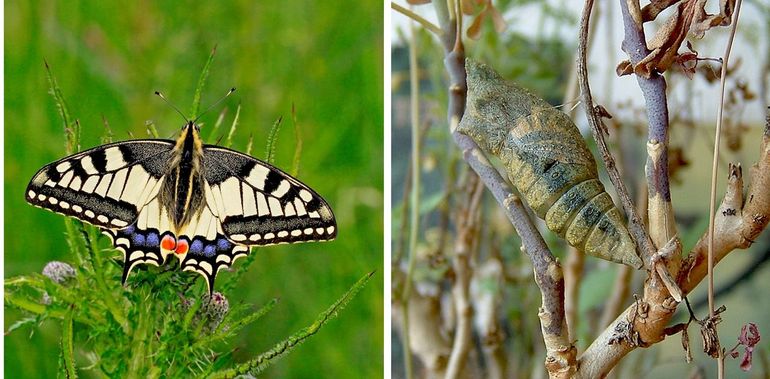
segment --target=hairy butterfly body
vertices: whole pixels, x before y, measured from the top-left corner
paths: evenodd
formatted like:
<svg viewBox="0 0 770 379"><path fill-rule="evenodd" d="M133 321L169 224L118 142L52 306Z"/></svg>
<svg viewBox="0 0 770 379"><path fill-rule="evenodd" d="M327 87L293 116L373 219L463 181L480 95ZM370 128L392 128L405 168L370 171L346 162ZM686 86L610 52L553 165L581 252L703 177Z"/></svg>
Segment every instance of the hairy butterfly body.
<svg viewBox="0 0 770 379"><path fill-rule="evenodd" d="M485 152L499 158L505 167L509 179L536 214L545 221L548 228L582 251L590 255L638 268L642 264L619 210L615 206L599 180L595 161L577 128L569 117L540 98L513 84L505 82L495 71L482 64L467 59L466 64L468 92L465 112L457 130L473 138Z"/></svg>
<svg viewBox="0 0 770 379"><path fill-rule="evenodd" d="M286 243L331 240L336 237L336 222L330 206L315 191L272 165L230 149L201 143L198 125L191 121L186 123L177 141L148 139L119 142L96 147L64 158L43 167L34 176L26 189L26 199L31 204L90 223L100 228L124 255L123 283L137 264L161 265L171 256L177 257L183 270L196 272L205 277L209 292L213 291L214 279L221 268L231 266L236 259L249 253L250 247Z"/></svg>

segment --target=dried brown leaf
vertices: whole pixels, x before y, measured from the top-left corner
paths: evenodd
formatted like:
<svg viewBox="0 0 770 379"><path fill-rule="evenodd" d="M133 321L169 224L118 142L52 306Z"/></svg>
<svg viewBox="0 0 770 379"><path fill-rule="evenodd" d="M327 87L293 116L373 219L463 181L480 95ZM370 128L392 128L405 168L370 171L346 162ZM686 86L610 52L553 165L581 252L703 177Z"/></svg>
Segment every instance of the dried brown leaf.
<svg viewBox="0 0 770 379"><path fill-rule="evenodd" d="M705 8L707 0L686 0L679 2L673 14L666 19L653 38L648 42L649 54L634 67L634 72L638 75L649 78L653 72L662 73L670 68L672 64L686 62L692 60L691 55L680 59L678 50L690 32L695 38L702 38L707 30L717 26L726 26L730 24L736 0L720 0L720 13L712 15L706 12ZM664 10L676 4L678 0L657 0L647 5L640 13L639 17L645 22L653 20ZM694 68L683 65L683 70L687 76L691 78L694 72ZM630 6L633 19L637 22L637 17L634 13L634 8ZM688 45L689 49L697 56L696 52ZM629 4L637 2L629 0Z"/></svg>
<svg viewBox="0 0 770 379"><path fill-rule="evenodd" d="M618 64L616 68L616 73L618 77L622 76L629 75L634 72L633 67L633 66L629 60L623 60Z"/></svg>
<svg viewBox="0 0 770 379"><path fill-rule="evenodd" d="M649 4L645 5L641 10L643 22L651 21L655 19L659 13L671 6L680 1L680 0L654 0Z"/></svg>
<svg viewBox="0 0 770 379"><path fill-rule="evenodd" d="M481 33L481 26L484 18L482 13L475 17L466 32L467 37L473 40L479 40Z"/></svg>

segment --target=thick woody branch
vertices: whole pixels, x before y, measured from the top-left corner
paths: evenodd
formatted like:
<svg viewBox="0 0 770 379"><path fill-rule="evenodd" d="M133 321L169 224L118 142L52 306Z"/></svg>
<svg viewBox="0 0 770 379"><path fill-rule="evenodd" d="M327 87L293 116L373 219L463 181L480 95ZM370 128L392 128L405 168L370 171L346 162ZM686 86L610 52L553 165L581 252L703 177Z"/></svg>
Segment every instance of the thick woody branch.
<svg viewBox="0 0 770 379"><path fill-rule="evenodd" d="M646 285L644 297L628 308L602 333L580 357L580 368L577 377L586 378L600 377L610 371L620 359L637 347L648 346L665 338L665 328L673 315L676 305L672 298L666 296L665 292ZM739 166L731 166L726 195L716 214L714 255L716 264L730 252L735 249L748 247L767 226L770 219L770 172L770 126L765 129L758 162L751 169L751 184L744 202L742 195L742 175ZM708 263L707 254L708 236L704 234L684 261L677 277L677 282L685 294L693 290L706 276ZM619 340L619 336L631 336L624 340Z"/></svg>

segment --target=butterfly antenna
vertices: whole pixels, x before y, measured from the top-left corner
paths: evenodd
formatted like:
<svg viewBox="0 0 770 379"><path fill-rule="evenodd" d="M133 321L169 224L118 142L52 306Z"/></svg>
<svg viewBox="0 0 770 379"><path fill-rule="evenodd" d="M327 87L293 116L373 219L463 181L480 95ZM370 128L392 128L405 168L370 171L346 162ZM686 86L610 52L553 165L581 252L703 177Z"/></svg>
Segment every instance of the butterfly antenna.
<svg viewBox="0 0 770 379"><path fill-rule="evenodd" d="M197 116L195 118L192 123L197 123L197 122L200 118L201 117L213 108L219 104L232 94L237 89L233 86L226 94L202 112Z"/></svg>
<svg viewBox="0 0 770 379"><path fill-rule="evenodd" d="M180 114L185 121L186 124L189 120L178 108L167 99L164 96L161 92L157 91L153 92L163 100L179 114Z"/></svg>

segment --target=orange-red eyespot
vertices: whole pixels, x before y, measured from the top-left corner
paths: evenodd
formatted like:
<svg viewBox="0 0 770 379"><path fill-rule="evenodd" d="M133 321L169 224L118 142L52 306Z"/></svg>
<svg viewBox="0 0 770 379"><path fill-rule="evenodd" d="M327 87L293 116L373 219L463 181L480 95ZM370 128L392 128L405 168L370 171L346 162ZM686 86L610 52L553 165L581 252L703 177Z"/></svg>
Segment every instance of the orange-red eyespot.
<svg viewBox="0 0 770 379"><path fill-rule="evenodd" d="M160 245L162 249L167 250L174 250L177 246L177 242L175 238L173 236L169 235L165 235L162 239Z"/></svg>
<svg viewBox="0 0 770 379"><path fill-rule="evenodd" d="M184 239L181 239L177 241L177 245L175 250L175 254L176 253L181 255L187 253L189 249L189 245L188 241Z"/></svg>

